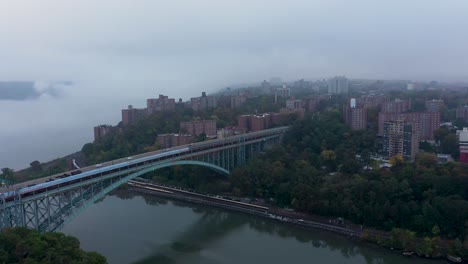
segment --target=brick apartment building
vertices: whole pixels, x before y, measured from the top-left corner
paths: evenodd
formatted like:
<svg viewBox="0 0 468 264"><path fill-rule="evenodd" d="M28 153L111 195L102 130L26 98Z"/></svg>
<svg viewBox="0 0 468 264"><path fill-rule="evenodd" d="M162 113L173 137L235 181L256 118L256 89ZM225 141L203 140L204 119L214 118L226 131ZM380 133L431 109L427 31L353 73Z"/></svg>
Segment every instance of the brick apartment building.
<svg viewBox="0 0 468 264"><path fill-rule="evenodd" d="M399 155L403 156L404 159L408 161L413 161L419 149L419 137L420 133L417 123L410 122L406 122L402 120L392 121L384 122L383 139L383 151L385 155L389 158Z"/></svg>
<svg viewBox="0 0 468 264"><path fill-rule="evenodd" d="M198 121L182 122L180 123L180 127L181 131L183 131L191 135L198 136L202 134L206 134L209 137L215 137L217 134L216 121L214 120L200 120Z"/></svg>
<svg viewBox="0 0 468 264"><path fill-rule="evenodd" d="M195 111L201 111L213 108L217 108L218 104L216 97L212 96L207 96L205 92L202 92L202 96L200 97L191 98L190 103L191 108Z"/></svg>
<svg viewBox="0 0 468 264"><path fill-rule="evenodd" d="M270 128L274 125L277 125L282 123L293 114L297 114L298 118L301 119L303 118L305 113L305 109L303 108L293 110L285 108L281 108L279 113L268 113L253 115L254 114L248 115L244 115L238 116L238 128L245 132L253 132L262 130Z"/></svg>
<svg viewBox="0 0 468 264"><path fill-rule="evenodd" d="M263 114L259 115L244 115L238 116L238 127L244 131L245 132L249 132L247 131L253 132L262 130L267 129L271 127L272 119L271 114Z"/></svg>
<svg viewBox="0 0 468 264"><path fill-rule="evenodd" d="M292 110L299 109L303 108L303 104L302 100L294 99L290 99L286 101L286 108Z"/></svg>
<svg viewBox="0 0 468 264"><path fill-rule="evenodd" d="M359 107L357 107L357 104L356 99L352 98L350 101L350 104L346 104L343 108L343 112L344 120L345 124L353 130L359 130L366 129L367 127L367 108Z"/></svg>
<svg viewBox="0 0 468 264"><path fill-rule="evenodd" d="M194 138L192 135L184 134L176 134L170 133L172 134L164 134L158 135L156 142L158 144L162 147L164 148L168 148L192 143Z"/></svg>
<svg viewBox="0 0 468 264"><path fill-rule="evenodd" d="M468 163L468 128L464 126L463 130L458 131L459 144L460 156L460 162L464 163Z"/></svg>
<svg viewBox="0 0 468 264"><path fill-rule="evenodd" d="M230 108L233 109L237 108L243 105L247 100L247 96L243 95L234 95L230 97Z"/></svg>
<svg viewBox="0 0 468 264"><path fill-rule="evenodd" d="M100 139L110 132L113 128L111 125L101 125L94 127L94 141L96 141Z"/></svg>
<svg viewBox="0 0 468 264"><path fill-rule="evenodd" d="M412 122L418 124L420 131L420 140L434 140L434 131L440 127L440 112L412 112L410 113L379 113L378 123L379 129L379 135L382 136L384 132L384 124L385 122L402 120L408 122Z"/></svg>
<svg viewBox="0 0 468 264"><path fill-rule="evenodd" d="M357 107L362 108L370 108L379 107L383 104L388 102L389 100L388 98L382 95L365 95L358 98L357 99Z"/></svg>
<svg viewBox="0 0 468 264"><path fill-rule="evenodd" d="M411 101L407 100L405 100L395 99L394 101L386 102L382 103L381 108L381 112L384 113L403 113L409 111L411 108Z"/></svg>
<svg viewBox="0 0 468 264"><path fill-rule="evenodd" d="M461 106L456 109L456 119L462 120L466 122L468 122L468 105L464 105L466 106Z"/></svg>
<svg viewBox="0 0 468 264"><path fill-rule="evenodd" d="M147 114L147 110L145 109L137 109L132 107L132 105L130 105L129 104L128 109L123 109L122 112L122 124L126 126L127 125L133 125L135 124Z"/></svg>
<svg viewBox="0 0 468 264"><path fill-rule="evenodd" d="M160 94L158 98L153 98L147 99L147 110L149 114L150 114L161 111L173 111L175 108L175 99L173 98L168 98L168 96L161 95Z"/></svg>
<svg viewBox="0 0 468 264"><path fill-rule="evenodd" d="M243 129L231 126L227 126L227 127L220 129L217 132L217 138L219 139L228 137L236 135L243 134L245 131Z"/></svg>
<svg viewBox="0 0 468 264"><path fill-rule="evenodd" d="M444 104L444 101L442 100L437 100L433 99L433 100L426 101L425 105L426 107L426 111L431 112L439 112L441 108Z"/></svg>

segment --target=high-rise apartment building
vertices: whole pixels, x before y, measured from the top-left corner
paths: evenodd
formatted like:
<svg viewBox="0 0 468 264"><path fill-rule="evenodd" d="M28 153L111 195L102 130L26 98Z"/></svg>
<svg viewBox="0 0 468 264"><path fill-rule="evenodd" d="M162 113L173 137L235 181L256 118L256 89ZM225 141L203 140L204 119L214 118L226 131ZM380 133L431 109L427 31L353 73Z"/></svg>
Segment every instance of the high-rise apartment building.
<svg viewBox="0 0 468 264"><path fill-rule="evenodd" d="M272 85L271 87L270 83L265 80L261 83L261 93L264 94L270 94L272 93L271 89L272 91Z"/></svg>
<svg viewBox="0 0 468 264"><path fill-rule="evenodd" d="M94 127L94 141L98 140L103 137L111 131L113 127L110 125L101 125Z"/></svg>
<svg viewBox="0 0 468 264"><path fill-rule="evenodd" d="M460 162L464 163L468 163L468 127L464 127L463 130L458 131L459 144L460 156Z"/></svg>
<svg viewBox="0 0 468 264"><path fill-rule="evenodd" d="M283 88L277 88L275 91L275 103L277 103L277 101L278 97L289 98L290 96L290 90L285 84L281 87Z"/></svg>
<svg viewBox="0 0 468 264"><path fill-rule="evenodd" d="M330 78L328 81L328 93L331 94L344 94L348 93L349 88L348 85L348 80L346 77L342 76L335 76L337 77Z"/></svg>
<svg viewBox="0 0 468 264"><path fill-rule="evenodd" d="M129 104L128 109L123 109L122 112L122 124L126 126L127 125L133 125L145 116L146 116L147 112L147 110L145 109L137 109L132 107L132 105L130 105Z"/></svg>
<svg viewBox="0 0 468 264"><path fill-rule="evenodd" d="M202 92L202 96L201 97L191 98L190 104L191 102L191 108L195 111L201 111L213 108L216 108L218 104L216 97L212 96L207 96L205 92Z"/></svg>
<svg viewBox="0 0 468 264"><path fill-rule="evenodd" d="M433 100L426 101L425 106L426 104L426 110L429 112L439 112L441 108L444 104L444 101L442 100L437 100L433 99Z"/></svg>
<svg viewBox="0 0 468 264"><path fill-rule="evenodd" d="M202 134L204 134L209 137L215 137L217 133L216 125L216 121L214 120L198 120L200 121L181 122L180 125L180 129L185 132L191 135L198 136Z"/></svg>
<svg viewBox="0 0 468 264"><path fill-rule="evenodd" d="M175 108L175 99L173 98L168 98L168 96L161 95L160 94L158 98L153 98L147 99L147 110L149 114L161 111L173 111Z"/></svg>
<svg viewBox="0 0 468 264"><path fill-rule="evenodd" d="M289 109L293 110L297 109L301 109L302 107L302 100L295 99L291 99L286 101L286 108Z"/></svg>
<svg viewBox="0 0 468 264"><path fill-rule="evenodd" d="M259 115L244 115L238 116L238 127L244 131L245 132L249 132L247 131L253 132L262 130L270 128L272 121L271 115L269 114L263 114Z"/></svg>
<svg viewBox="0 0 468 264"><path fill-rule="evenodd" d="M230 108L234 109L235 108L239 107L244 104L247 100L247 96L243 95L234 95L230 97Z"/></svg>
<svg viewBox="0 0 468 264"><path fill-rule="evenodd" d="M413 161L418 151L419 143L419 134L418 123L406 122L402 120L397 121L389 121L384 123L383 140L383 151L385 155L389 158L400 155L407 161Z"/></svg>
<svg viewBox="0 0 468 264"><path fill-rule="evenodd" d="M381 112L386 113L403 113L409 111L411 108L411 101L409 100L404 100L396 99L393 101L382 103L381 110Z"/></svg>
<svg viewBox="0 0 468 264"><path fill-rule="evenodd" d="M456 119L458 119L462 120L466 122L468 122L468 105L464 106L461 106L456 109Z"/></svg>
<svg viewBox="0 0 468 264"><path fill-rule="evenodd" d="M156 142L158 144L162 147L164 148L168 148L187 144L192 143L194 138L193 135L183 134L176 134L170 133L172 134L162 134L158 135Z"/></svg>
<svg viewBox="0 0 468 264"><path fill-rule="evenodd" d="M388 102L388 98L382 95L365 95L358 98L357 99L357 106L359 107L366 108L370 108L379 107L384 103Z"/></svg>
<svg viewBox="0 0 468 264"><path fill-rule="evenodd" d="M378 126L379 124L379 135L383 136L384 130L384 123L390 121L403 120L407 122L412 122L418 124L420 131L420 140L434 140L434 131L440 127L440 112L422 112L400 113L384 113L380 112L379 115Z"/></svg>
<svg viewBox="0 0 468 264"><path fill-rule="evenodd" d="M350 101L350 103L345 105L343 109L343 113L345 124L353 130L357 130L366 129L367 127L367 109L362 107L357 107L357 103L356 99L352 98Z"/></svg>

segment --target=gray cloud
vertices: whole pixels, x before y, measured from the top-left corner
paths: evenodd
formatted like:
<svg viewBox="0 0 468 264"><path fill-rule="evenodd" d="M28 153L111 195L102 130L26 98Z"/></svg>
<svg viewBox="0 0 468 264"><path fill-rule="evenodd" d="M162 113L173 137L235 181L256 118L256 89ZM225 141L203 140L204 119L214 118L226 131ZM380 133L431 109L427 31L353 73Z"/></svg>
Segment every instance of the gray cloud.
<svg viewBox="0 0 468 264"><path fill-rule="evenodd" d="M70 85L70 82L46 82L16 81L0 82L0 100L15 100L19 101L26 100L34 100L39 98L42 96L50 96L56 98L62 96L64 86Z"/></svg>

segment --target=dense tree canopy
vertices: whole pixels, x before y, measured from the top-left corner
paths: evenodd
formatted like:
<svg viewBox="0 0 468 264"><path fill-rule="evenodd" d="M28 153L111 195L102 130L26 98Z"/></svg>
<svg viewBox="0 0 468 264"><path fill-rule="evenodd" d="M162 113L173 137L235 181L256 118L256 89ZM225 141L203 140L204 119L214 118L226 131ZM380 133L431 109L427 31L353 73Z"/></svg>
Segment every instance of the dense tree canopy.
<svg viewBox="0 0 468 264"><path fill-rule="evenodd" d="M278 146L260 159L251 162L249 166L238 169L234 172L232 181L233 189L243 195L264 197L280 205L291 206L299 210L320 215L342 216L356 223L390 230L396 227L412 230L421 235L430 235L435 225L440 231L440 235L447 238L466 239L468 224L468 165L453 163L438 166L436 156L424 153L417 157L416 162L411 164L399 163L390 170L384 169L364 170L367 160L364 153L373 151L373 137L365 131L351 132L341 124L337 113L328 112L296 122L286 134L283 146Z"/></svg>
<svg viewBox="0 0 468 264"><path fill-rule="evenodd" d="M107 263L106 258L95 252L86 252L80 249L80 243L76 238L59 233L46 233L42 234L34 230L22 228L5 229L0 232L0 263L7 263L11 264L18 263L37 264L41 263L60 264L81 264L102 264Z"/></svg>

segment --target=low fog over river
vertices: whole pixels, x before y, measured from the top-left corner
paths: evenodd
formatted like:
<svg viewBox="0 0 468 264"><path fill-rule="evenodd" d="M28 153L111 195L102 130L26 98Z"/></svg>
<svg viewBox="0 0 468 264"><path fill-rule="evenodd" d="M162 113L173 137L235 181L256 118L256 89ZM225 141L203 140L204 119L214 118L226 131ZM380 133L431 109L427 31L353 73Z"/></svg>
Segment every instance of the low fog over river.
<svg viewBox="0 0 468 264"><path fill-rule="evenodd" d="M0 130L0 168L9 167L16 170L28 167L30 162L37 160L43 162L72 153L81 149L85 143L93 141L93 127L100 124L116 125L121 119L121 110L131 104L137 107L144 107L146 103L146 98L156 97L160 93L177 98L182 97L185 101L190 96L197 96L202 91L185 92L175 89L170 89L171 83L144 82L88 83L83 82L69 85L56 84L57 95L42 93L39 97L23 100L0 100L2 126ZM41 84L36 84L36 89L40 89ZM108 89L99 89L104 85Z"/></svg>

